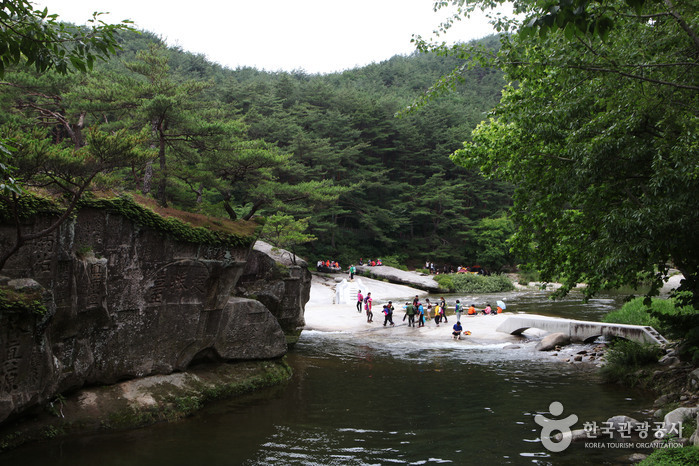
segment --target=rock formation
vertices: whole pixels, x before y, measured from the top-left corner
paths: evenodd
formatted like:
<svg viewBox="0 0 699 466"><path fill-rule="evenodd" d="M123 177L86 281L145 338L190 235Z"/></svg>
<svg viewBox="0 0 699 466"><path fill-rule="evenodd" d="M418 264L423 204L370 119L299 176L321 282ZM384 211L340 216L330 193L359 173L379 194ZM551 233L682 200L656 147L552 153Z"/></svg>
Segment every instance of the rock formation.
<svg viewBox="0 0 699 466"><path fill-rule="evenodd" d="M436 293L440 291L439 285L434 279L429 276L419 274L415 272L406 271L388 266L357 266L357 273L362 275L386 280L392 283L401 284Z"/></svg>
<svg viewBox="0 0 699 466"><path fill-rule="evenodd" d="M258 300L267 307L280 324L289 344L293 345L297 340L305 323L303 317L304 306L310 298L311 276L305 261L299 258L294 258L289 252L275 248L265 242L257 241L248 257L247 264L237 285L236 295L242 296Z"/></svg>
<svg viewBox="0 0 699 466"><path fill-rule="evenodd" d="M310 291L310 279L305 285L306 269L289 267L287 276L277 277L282 267L259 251L250 254L253 238L237 237L235 247L222 241L217 244L191 241L153 227L151 223L106 208L81 208L74 219L67 222L53 234L26 246L8 262L2 273L11 278L32 277L40 288L34 286L31 305L22 310L0 305L0 422L32 406L45 402L58 394L88 385L113 383L125 379L181 371L200 361L229 361L275 358L284 354L287 347L282 325L288 330L303 325L303 307ZM244 271L247 277L262 277L267 286L257 290L259 300L230 296ZM51 217L39 215L26 220L24 226L29 231L35 231L49 224ZM12 226L0 224L0 247L6 247L14 233ZM13 291L6 278L4 290L26 294L26 281L12 281ZM144 210L130 201L129 211Z"/></svg>

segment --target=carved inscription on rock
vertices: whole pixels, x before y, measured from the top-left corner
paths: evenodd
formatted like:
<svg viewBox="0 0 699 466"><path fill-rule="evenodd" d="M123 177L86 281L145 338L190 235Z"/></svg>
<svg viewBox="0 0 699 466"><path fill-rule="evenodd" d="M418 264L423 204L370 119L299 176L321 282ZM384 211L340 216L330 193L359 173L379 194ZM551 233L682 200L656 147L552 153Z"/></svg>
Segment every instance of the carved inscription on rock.
<svg viewBox="0 0 699 466"><path fill-rule="evenodd" d="M148 293L148 304L152 305L169 304L178 304L196 301L203 302L206 297L206 286L209 275L209 270L203 263L195 261L178 261L167 265L156 271L152 280L152 285Z"/></svg>

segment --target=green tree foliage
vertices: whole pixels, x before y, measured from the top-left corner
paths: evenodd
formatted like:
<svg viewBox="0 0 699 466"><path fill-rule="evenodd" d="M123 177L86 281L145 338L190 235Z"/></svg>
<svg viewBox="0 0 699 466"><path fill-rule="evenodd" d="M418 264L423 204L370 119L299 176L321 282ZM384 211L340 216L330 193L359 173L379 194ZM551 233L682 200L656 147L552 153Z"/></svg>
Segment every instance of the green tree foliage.
<svg viewBox="0 0 699 466"><path fill-rule="evenodd" d="M475 262L489 271L502 272L504 268L514 263L514 257L510 251L509 240L514 233L514 227L511 220L504 214L499 217L489 217L481 219L473 228L469 230L469 239L474 246L475 254Z"/></svg>
<svg viewBox="0 0 699 466"><path fill-rule="evenodd" d="M116 51L116 35L120 30L129 29L130 21L123 21L118 24L108 24L102 21L102 13L94 13L87 27L77 27L58 21L57 15L48 13L47 9L36 11L30 1L23 0L11 0L0 3L0 70L1 79L7 67L17 65L32 67L39 73L52 69L64 74L72 70L85 71L92 68L96 58L106 59Z"/></svg>
<svg viewBox="0 0 699 466"><path fill-rule="evenodd" d="M89 22L90 28L79 28L58 22L56 15L50 15L47 10L35 10L30 2L23 0L3 1L0 6L0 78L3 78L7 67L20 65L28 68L32 66L38 73L54 68L58 73L65 74L72 70L84 71L92 68L96 58L105 59L116 51L116 34L121 30L129 29L129 20L116 25L107 24L102 21L99 13L95 13ZM21 188L12 174L13 166L10 162L12 150L11 141L0 139L0 194L7 195L21 193Z"/></svg>
<svg viewBox="0 0 699 466"><path fill-rule="evenodd" d="M136 110L133 116L136 121L140 121L151 129L153 136L153 144L157 149L157 158L159 166L158 187L156 197L161 205L166 206L168 202L167 188L173 174L187 172L188 168L196 166L202 153L217 149L221 139L228 131L217 117L217 113L211 111L210 103L200 97L204 90L211 87L213 83L190 79L183 82L178 81L170 71L168 54L160 44L151 44L149 48L138 52L135 61L126 64L127 69L135 73L134 78L124 90L127 99L131 100L131 105ZM149 173L144 178L144 193L149 192ZM188 179L185 174L179 178Z"/></svg>
<svg viewBox="0 0 699 466"><path fill-rule="evenodd" d="M14 215L16 230L16 240L0 253L0 271L11 256L16 253L23 244L52 232L69 216L83 192L98 173L114 169L121 161L122 155L126 160L132 152L132 138L124 134L121 142L94 129L89 136L89 148L85 151L80 150L82 136L72 134L74 155L66 157L62 152L44 146L41 134L35 141L22 142L0 133L0 201L10 204ZM22 0L13 0L0 3L0 78L4 78L7 67L33 68L39 74L51 69L63 75L73 70L84 71L92 68L96 58L106 59L116 51L117 44L116 33L129 28L129 20L113 26L101 21L99 12L94 14L89 27L76 27L57 22L57 15L49 15L47 10L35 10L30 2ZM56 222L44 230L30 234L23 233L19 220L19 197L23 194L21 186L22 178L35 176L41 170L46 181L44 185L54 185L68 191L71 197L66 209ZM64 114L40 106L31 108L37 109L43 118L56 119L70 132L73 128L68 124ZM51 154L43 166L34 162L33 170L15 175L15 165L26 164L29 158ZM21 160L17 160L23 153L31 154ZM34 97L47 97L33 91Z"/></svg>
<svg viewBox="0 0 699 466"><path fill-rule="evenodd" d="M155 36L127 31L119 35L118 59L95 63L92 73L67 76L16 69L8 70L0 98L0 122L9 132L38 125L45 131L38 140L79 149L86 146L85 135L95 125L105 132L125 131L139 140L139 158L107 175L99 174L100 183L114 189L148 192L164 204L211 215L245 219L276 214L308 219L308 230L317 240L298 245L298 252L308 257L332 257L348 263L361 257L399 256L415 264L429 259L439 263L472 265L478 261L477 246L470 232L485 218L499 218L510 203L510 186L485 180L473 171L456 166L447 158L498 100L503 84L501 73L476 67L465 72L463 82L448 99L435 99L433 106L396 118L397 114L444 72L464 61L458 58L438 57L419 53L336 74L269 73L247 68L227 71L200 56L166 48ZM493 50L499 45L492 37L484 42ZM508 246L502 242L502 255Z"/></svg>
<svg viewBox="0 0 699 466"><path fill-rule="evenodd" d="M320 239L306 248L305 254L323 257L343 257L346 262L362 257L404 254L414 264L428 259L453 265L474 260L475 252L463 233L477 220L496 214L508 206L510 190L506 184L487 182L473 172L455 166L447 157L481 120L485 111L498 100L503 83L499 73L476 67L466 74L464 85L449 99L435 101L435 105L398 119L394 116L441 74L463 60L416 54L409 57L398 57L363 68L326 76L308 76L300 73L262 76L248 72L238 72L239 82L229 87L227 93L249 126L249 135L273 142L292 155L292 160L303 167L303 178L328 182L344 189L336 203L311 216L310 229ZM489 40L490 47L497 47L497 41Z"/></svg>
<svg viewBox="0 0 699 466"><path fill-rule="evenodd" d="M308 226L308 219L296 219L290 215L282 214L274 214L267 218L262 234L262 238L268 241L274 246L278 248L289 250L292 256L291 260L296 265L296 248L300 245L312 241L316 239L313 235L306 233Z"/></svg>
<svg viewBox="0 0 699 466"><path fill-rule="evenodd" d="M14 240L0 255L0 271L4 266L8 259L27 243L47 235L56 230L71 214L84 193L98 174L107 173L117 168L134 162L139 155L135 148L138 144L136 138L122 131L111 134L100 131L97 127L92 127L86 137L86 145L80 148L55 144L49 139L44 138L40 127L29 132L20 131L12 135L18 151L13 155L18 163L18 170L23 185L57 189L59 193L64 194L67 200L65 208L51 224L45 228L30 233L24 232L21 221L21 204L19 196L14 191L10 197L2 200L10 206L16 234Z"/></svg>
<svg viewBox="0 0 699 466"><path fill-rule="evenodd" d="M519 18L496 21L508 33L497 56L478 55L503 69L510 83L492 117L473 132L473 138L452 156L461 165L480 170L490 178L507 180L515 185L513 218L518 228L514 248L541 271L544 281L559 276L565 281L564 293L578 282L586 282L589 295L607 286L635 285L652 276L652 295L661 286L670 266L678 267L685 277L681 287L694 293L695 303L699 298L699 215L699 161L697 157L699 121L698 45L696 23L699 6L696 2L598 0L600 1L514 1ZM505 1L453 1L463 12L476 7L490 7ZM437 47L443 53L456 53L446 47ZM460 53L479 54L472 48Z"/></svg>

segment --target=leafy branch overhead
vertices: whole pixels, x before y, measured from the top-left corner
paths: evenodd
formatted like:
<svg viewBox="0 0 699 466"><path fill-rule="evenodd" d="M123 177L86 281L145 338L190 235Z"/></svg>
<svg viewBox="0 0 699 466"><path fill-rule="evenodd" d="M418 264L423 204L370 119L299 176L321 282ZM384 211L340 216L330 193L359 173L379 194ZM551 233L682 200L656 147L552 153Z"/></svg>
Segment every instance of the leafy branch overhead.
<svg viewBox="0 0 699 466"><path fill-rule="evenodd" d="M418 50L470 60L435 82L432 87L410 106L409 110L423 106L428 102L448 92L461 82L465 71L475 66L484 66L510 70L555 68L579 70L593 74L610 74L622 79L638 80L660 85L698 91L699 87L696 77L697 58L699 54L699 33L694 19L697 15L696 2L679 2L670 0L452 0L435 2L435 10L450 9L453 14L434 31L437 38L456 22L476 11L483 11L496 30L501 32L500 39L504 46L500 53L495 53L479 44L449 44L443 41L429 40L417 35L412 40ZM519 54L510 52L522 41L555 40L587 51L583 54ZM658 47L651 53L646 53L646 44L638 40L633 40L621 48L630 26L656 30L657 34L650 38L659 45L670 39L664 32L671 30L674 40L680 40L686 49L678 55L677 43L671 44L668 51ZM513 73L512 80L521 79Z"/></svg>
<svg viewBox="0 0 699 466"><path fill-rule="evenodd" d="M509 83L498 106L452 157L456 163L480 171L492 179L503 179L515 184L513 219L518 227L513 244L517 253L543 272L543 279L563 278L566 285L564 292L580 282L588 283L587 293L592 294L604 288L629 284L635 286L649 280L655 294L673 265L686 277L681 287L699 298L699 241L695 232L699 226L699 162L697 155L699 127L699 44L695 27L699 6L696 2L633 0L551 0L547 1L465 1L441 2L440 7L455 6L458 14L511 3L518 16L507 18L493 16L493 20L506 34L501 35L502 46L497 55L480 59L503 70ZM458 47L437 46L441 53L477 53Z"/></svg>
<svg viewBox="0 0 699 466"><path fill-rule="evenodd" d="M73 69L84 72L92 69L96 58L105 60L116 52L117 45L116 34L120 31L131 29L132 21L124 20L117 24L109 24L102 21L103 13L95 12L86 27L78 27L57 21L59 16L49 13L47 9L35 10L30 2L25 0L2 1L0 9L0 61L0 79L4 76L5 69L11 66L20 65L34 68L37 73L53 69L60 73L66 73Z"/></svg>

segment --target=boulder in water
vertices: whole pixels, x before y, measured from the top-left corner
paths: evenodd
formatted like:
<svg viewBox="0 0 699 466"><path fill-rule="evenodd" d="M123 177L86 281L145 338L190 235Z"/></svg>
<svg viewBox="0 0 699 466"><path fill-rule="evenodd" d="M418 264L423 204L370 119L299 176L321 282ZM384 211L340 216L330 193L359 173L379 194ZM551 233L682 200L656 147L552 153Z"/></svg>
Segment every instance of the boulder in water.
<svg viewBox="0 0 699 466"><path fill-rule="evenodd" d="M546 336L536 345L536 350L541 351L548 351L553 349L558 346L566 345L570 343L570 338L568 335L558 332L560 333L553 333Z"/></svg>

